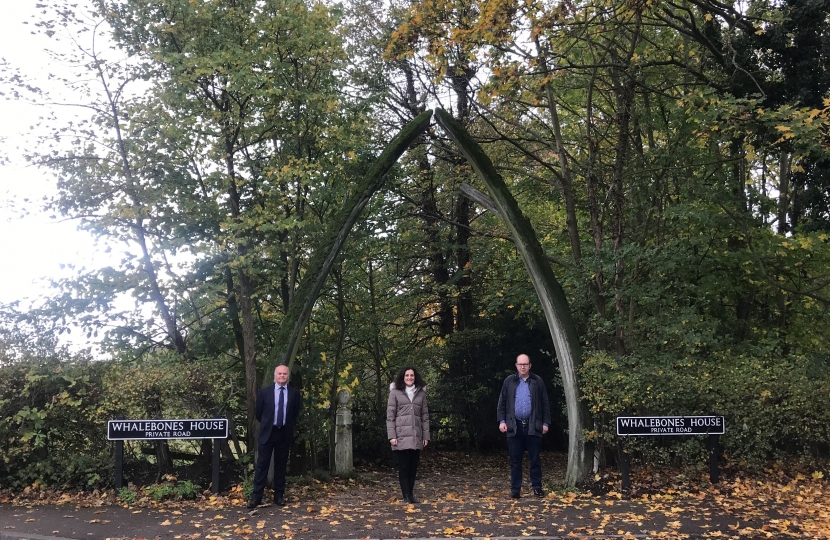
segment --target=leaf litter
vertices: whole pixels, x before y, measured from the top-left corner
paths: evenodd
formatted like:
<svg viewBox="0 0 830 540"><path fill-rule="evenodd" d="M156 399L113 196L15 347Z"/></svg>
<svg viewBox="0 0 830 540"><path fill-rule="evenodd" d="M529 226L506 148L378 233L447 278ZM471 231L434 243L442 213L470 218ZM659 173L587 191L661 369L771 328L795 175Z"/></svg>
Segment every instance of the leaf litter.
<svg viewBox="0 0 830 540"><path fill-rule="evenodd" d="M422 504L400 503L395 469L370 466L360 468L355 478L289 484L286 507L266 506L248 512L240 485L218 496L205 492L195 501L154 501L142 498L128 508L135 514L148 510L175 515L159 524L174 527L176 539L241 537L250 539L373 538L510 536L517 537L554 535L576 537L611 535L621 537L682 538L795 538L830 539L830 482L826 473L779 465L757 475L735 470L724 471L720 484L710 485L706 471L697 471L697 476L675 470L653 466L633 467L631 478L632 489L624 492L617 472L599 474L582 490L566 490L549 479L564 477L564 455L542 454L547 495L537 500L526 485L521 500L509 499L509 467L506 454L481 455L428 451L423 456L415 493ZM0 492L0 502L27 506L44 505L73 505L78 509L124 506L113 491L76 492L53 490L28 490L20 493Z"/></svg>

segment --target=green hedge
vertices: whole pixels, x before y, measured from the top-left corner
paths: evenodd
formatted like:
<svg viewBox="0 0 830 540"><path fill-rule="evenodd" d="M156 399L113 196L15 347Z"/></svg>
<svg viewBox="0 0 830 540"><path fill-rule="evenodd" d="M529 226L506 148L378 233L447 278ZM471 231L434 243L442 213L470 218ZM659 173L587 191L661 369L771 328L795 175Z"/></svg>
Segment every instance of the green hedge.
<svg viewBox="0 0 830 540"><path fill-rule="evenodd" d="M62 362L55 359L37 359L18 362L0 367L0 466L0 487L17 489L28 486L63 485L85 487L97 484L112 468L112 459L106 438L106 421L99 416L99 402L101 398L101 377L105 365L82 361Z"/></svg>
<svg viewBox="0 0 830 540"><path fill-rule="evenodd" d="M813 458L827 456L830 442L830 372L826 359L789 356L759 358L727 350L714 353L708 358L639 358L635 356L616 358L604 353L593 354L587 358L582 371L582 383L585 396L595 416L595 425L589 436L599 442L610 444L615 440L615 417L621 415L644 415L657 416L711 414L725 416L726 433L720 438L724 456L729 462L755 466L786 457ZM640 437L631 439L628 444L641 459L652 461L700 461L706 444L703 437Z"/></svg>

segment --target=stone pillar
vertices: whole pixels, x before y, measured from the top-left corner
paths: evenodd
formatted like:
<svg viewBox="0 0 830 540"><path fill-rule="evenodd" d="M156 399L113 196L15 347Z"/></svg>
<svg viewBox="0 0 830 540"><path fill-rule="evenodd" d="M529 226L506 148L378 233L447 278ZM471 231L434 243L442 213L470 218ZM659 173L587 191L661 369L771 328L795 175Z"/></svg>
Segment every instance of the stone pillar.
<svg viewBox="0 0 830 540"><path fill-rule="evenodd" d="M340 475L347 475L351 473L353 469L352 426L351 410L347 407L351 400L350 394L348 390L344 389L338 393L337 398L338 408L336 414L335 447L335 474Z"/></svg>

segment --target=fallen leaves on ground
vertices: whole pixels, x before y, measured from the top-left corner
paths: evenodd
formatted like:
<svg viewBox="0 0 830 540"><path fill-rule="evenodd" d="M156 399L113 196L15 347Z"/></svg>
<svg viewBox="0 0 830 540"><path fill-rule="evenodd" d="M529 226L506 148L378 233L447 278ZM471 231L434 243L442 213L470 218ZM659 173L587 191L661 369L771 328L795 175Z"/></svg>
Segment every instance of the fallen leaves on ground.
<svg viewBox="0 0 830 540"><path fill-rule="evenodd" d="M709 485L707 471L691 474L665 468L633 466L630 491L623 491L618 473L599 474L585 490L563 490L548 482L549 493L542 499L532 497L528 486L519 500L509 499L509 467L506 455L472 455L426 451L423 456L416 491L423 504L400 503L396 471L391 468L362 468L356 478L347 480L313 481L289 485L286 507L266 506L250 513L246 508L240 485L220 495L205 493L196 501L139 502L130 508L131 513L158 513L176 518L163 517L156 523L176 529L176 538L225 538L230 534L252 539L316 538L320 535L351 537L448 537L503 536L522 537L548 535L579 537L602 535L629 537L678 538L692 534L704 538L830 538L830 479L821 471L796 471L777 465L759 476L732 470L722 472L722 483ZM30 490L20 494L0 493L0 501L21 505L72 504L79 508L103 508L122 505L111 491L80 493ZM564 455L544 453L543 470L547 479L564 477Z"/></svg>

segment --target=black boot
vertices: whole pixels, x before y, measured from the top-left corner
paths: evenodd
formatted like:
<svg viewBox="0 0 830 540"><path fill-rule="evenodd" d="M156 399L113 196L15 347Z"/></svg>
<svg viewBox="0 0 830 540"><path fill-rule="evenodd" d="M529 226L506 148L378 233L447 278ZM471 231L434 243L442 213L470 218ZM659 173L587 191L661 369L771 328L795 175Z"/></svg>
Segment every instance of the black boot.
<svg viewBox="0 0 830 540"><path fill-rule="evenodd" d="M401 489L403 501L405 503L412 503L410 494L412 489L408 479L400 479Z"/></svg>
<svg viewBox="0 0 830 540"><path fill-rule="evenodd" d="M415 504L419 504L420 502L415 497L413 491L414 491L415 483L415 479L410 477L408 486L409 488L408 494L409 500L409 502Z"/></svg>

